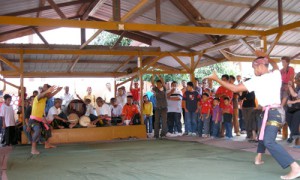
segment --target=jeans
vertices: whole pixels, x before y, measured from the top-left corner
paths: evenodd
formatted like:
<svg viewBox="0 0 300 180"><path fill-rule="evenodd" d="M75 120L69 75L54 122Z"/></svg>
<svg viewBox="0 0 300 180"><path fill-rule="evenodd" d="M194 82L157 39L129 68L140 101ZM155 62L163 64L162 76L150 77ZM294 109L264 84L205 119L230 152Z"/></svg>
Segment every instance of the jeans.
<svg viewBox="0 0 300 180"><path fill-rule="evenodd" d="M196 133L197 125L197 114L199 113L193 112L185 112L186 124L187 131L185 132L191 133L189 132L193 133Z"/></svg>
<svg viewBox="0 0 300 180"><path fill-rule="evenodd" d="M213 122L213 124L212 122L213 126L212 130L213 128L212 136L215 137L219 137L220 127L220 122L214 123L216 122L211 121Z"/></svg>
<svg viewBox="0 0 300 180"><path fill-rule="evenodd" d="M226 131L225 136L229 138L230 138L234 137L232 135L232 122L224 122L224 124Z"/></svg>
<svg viewBox="0 0 300 180"><path fill-rule="evenodd" d="M241 131L244 131L245 130L245 126L242 112L242 109L239 109L238 116L239 114L239 123Z"/></svg>
<svg viewBox="0 0 300 180"><path fill-rule="evenodd" d="M165 136L168 130L167 123L167 108L156 108L155 113L155 119L154 128L155 126L154 132L155 134L153 135L157 138L159 137L160 123L160 118L162 121L162 126L161 137Z"/></svg>
<svg viewBox="0 0 300 180"><path fill-rule="evenodd" d="M170 133L177 132L182 133L182 127L180 119L181 119L181 113L173 112L168 112L167 116L168 126L168 132Z"/></svg>
<svg viewBox="0 0 300 180"><path fill-rule="evenodd" d="M34 120L30 119L29 120L29 125L31 128L31 130L33 130L32 138L32 142L37 142L39 141L41 137L41 133L42 129L40 123Z"/></svg>
<svg viewBox="0 0 300 180"><path fill-rule="evenodd" d="M290 131L290 135L291 139L294 135L299 135L299 131L300 117L299 119L300 115L300 111L295 111L297 112L289 113L291 112L286 112L286 121L289 127Z"/></svg>
<svg viewBox="0 0 300 180"><path fill-rule="evenodd" d="M267 149L275 160L279 163L282 168L286 168L295 161L287 152L282 146L276 143L276 138L278 131L278 127L276 126L266 125L263 140L258 143L257 153L265 153L265 149ZM278 111L277 109L270 109L268 115L268 120L280 122L281 124L281 115Z"/></svg>
<svg viewBox="0 0 300 180"><path fill-rule="evenodd" d="M153 128L151 127L153 127L152 122L153 124L152 120L152 116L146 117L148 116L144 116L144 123L146 126L146 132L148 133L152 133Z"/></svg>
<svg viewBox="0 0 300 180"><path fill-rule="evenodd" d="M210 116L209 114L207 118L207 114L202 114L202 120L201 118L203 125L203 134L207 134L206 135L210 134Z"/></svg>

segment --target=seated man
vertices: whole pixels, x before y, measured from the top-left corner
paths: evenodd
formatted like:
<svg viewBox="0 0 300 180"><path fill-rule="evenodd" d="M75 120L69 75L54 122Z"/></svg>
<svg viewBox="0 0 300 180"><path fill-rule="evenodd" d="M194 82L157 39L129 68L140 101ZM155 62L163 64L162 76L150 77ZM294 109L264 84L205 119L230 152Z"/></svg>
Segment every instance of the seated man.
<svg viewBox="0 0 300 180"><path fill-rule="evenodd" d="M69 123L67 119L67 117L61 110L61 108L62 100L58 98L57 97L54 101L54 106L51 107L48 112L47 119L48 121L52 122L53 128L56 129L61 129L69 127L70 128L72 128L77 124L73 123Z"/></svg>
<svg viewBox="0 0 300 180"><path fill-rule="evenodd" d="M105 101L100 97L99 96L96 100L96 113L99 121L102 126L102 124L107 125L111 125L111 109L109 105L105 103Z"/></svg>
<svg viewBox="0 0 300 180"><path fill-rule="evenodd" d="M129 95L128 97L127 95L127 102L124 106L122 110L122 122L123 120L122 124L126 123L125 122L125 120L132 120L133 117L137 114L139 114L138 106L135 104L133 104L133 96ZM133 122L129 123L132 124L132 123Z"/></svg>
<svg viewBox="0 0 300 180"><path fill-rule="evenodd" d="M118 123L122 123L122 105L118 104L117 99L115 98L111 98L111 115L112 119L111 122L113 125L117 125Z"/></svg>

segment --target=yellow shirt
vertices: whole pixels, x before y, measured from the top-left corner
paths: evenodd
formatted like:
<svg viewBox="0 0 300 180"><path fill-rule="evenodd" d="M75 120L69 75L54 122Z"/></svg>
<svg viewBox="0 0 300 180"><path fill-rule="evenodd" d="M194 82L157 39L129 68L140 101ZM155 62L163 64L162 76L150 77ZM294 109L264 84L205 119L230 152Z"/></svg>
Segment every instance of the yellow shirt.
<svg viewBox="0 0 300 180"><path fill-rule="evenodd" d="M36 117L41 118L43 117L46 105L46 101L47 99L46 97L42 98L39 101L37 95L34 99L32 106L32 111L31 115Z"/></svg>
<svg viewBox="0 0 300 180"><path fill-rule="evenodd" d="M93 94L89 95L85 95L84 97L84 100L89 99L91 100L91 104L94 108L95 106L95 95L91 95Z"/></svg>
<svg viewBox="0 0 300 180"><path fill-rule="evenodd" d="M148 115L152 116L153 114L153 107L152 102L148 102L150 103L144 103L143 106L143 113L144 115Z"/></svg>

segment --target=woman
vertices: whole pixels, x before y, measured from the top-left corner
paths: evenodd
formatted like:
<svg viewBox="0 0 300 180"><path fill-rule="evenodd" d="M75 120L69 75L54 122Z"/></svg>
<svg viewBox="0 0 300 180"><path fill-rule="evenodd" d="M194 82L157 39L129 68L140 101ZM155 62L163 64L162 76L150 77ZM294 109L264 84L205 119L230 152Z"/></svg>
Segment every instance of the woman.
<svg viewBox="0 0 300 180"><path fill-rule="evenodd" d="M293 83L290 81L288 85L289 92L290 94L290 98L291 96L293 100L288 100L287 103L289 108L287 109L286 116L286 120L287 122L291 133L289 139L287 140L290 144L293 140L293 136L295 135L299 135L300 110L300 72L296 74L295 80L296 88L294 88ZM294 105L297 103L299 104L298 108ZM294 107L292 111L291 105L292 106L293 104L295 108Z"/></svg>

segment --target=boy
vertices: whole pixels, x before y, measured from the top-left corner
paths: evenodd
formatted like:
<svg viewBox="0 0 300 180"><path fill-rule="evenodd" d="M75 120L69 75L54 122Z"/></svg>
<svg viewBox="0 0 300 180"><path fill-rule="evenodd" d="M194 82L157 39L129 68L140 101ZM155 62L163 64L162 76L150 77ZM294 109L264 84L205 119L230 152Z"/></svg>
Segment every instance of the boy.
<svg viewBox="0 0 300 180"><path fill-rule="evenodd" d="M122 117L121 119L122 111L122 107L123 107L122 105L118 103L116 98L111 98L110 103L111 101L111 124L113 125L117 125L117 124L122 122Z"/></svg>
<svg viewBox="0 0 300 180"><path fill-rule="evenodd" d="M133 104L133 96L129 95L128 97L127 95L127 102L123 108L122 111L122 122L123 120L122 124L126 123L125 122L125 120L133 120L131 119L135 116L134 115L139 113L139 112L138 108L136 104Z"/></svg>
<svg viewBox="0 0 300 180"><path fill-rule="evenodd" d="M231 139L233 137L232 134L232 122L233 112L233 108L231 104L230 105L230 101L229 97L224 97L223 100L224 98L223 114L223 121L226 131L225 138L227 139Z"/></svg>
<svg viewBox="0 0 300 180"><path fill-rule="evenodd" d="M219 105L220 101L220 99L218 98L214 98L213 103L212 118L213 126L213 130L212 137L215 138L219 137L220 126L222 119L222 110Z"/></svg>
<svg viewBox="0 0 300 180"><path fill-rule="evenodd" d="M203 137L209 137L210 131L210 118L211 102L209 100L209 95L207 93L203 93L202 98L202 100L200 102L200 116L198 123L199 125L200 123L199 121L202 121L204 130ZM202 130L201 128L200 131Z"/></svg>
<svg viewBox="0 0 300 180"><path fill-rule="evenodd" d="M186 129L189 136L196 136L197 122L196 123L197 115L199 112L198 103L200 99L200 96L198 92L194 90L194 86L193 82L188 82L187 85L187 91L184 93L183 98L183 105L185 110L186 126L185 130Z"/></svg>
<svg viewBox="0 0 300 180"><path fill-rule="evenodd" d="M4 103L1 108L1 111L0 116L2 117L3 121L3 127L5 130L4 140L5 144L6 145L8 146L17 144L16 129L16 124L14 116L14 111L12 107L10 105L12 97L8 94L5 94L4 97Z"/></svg>

